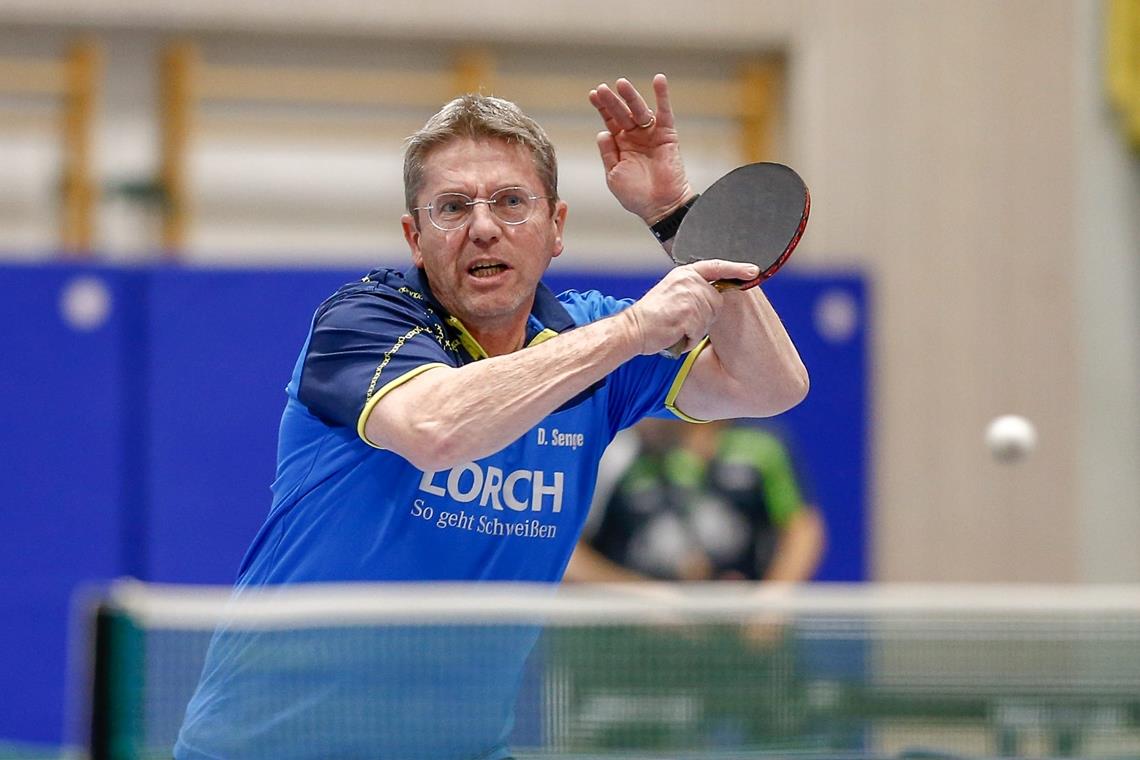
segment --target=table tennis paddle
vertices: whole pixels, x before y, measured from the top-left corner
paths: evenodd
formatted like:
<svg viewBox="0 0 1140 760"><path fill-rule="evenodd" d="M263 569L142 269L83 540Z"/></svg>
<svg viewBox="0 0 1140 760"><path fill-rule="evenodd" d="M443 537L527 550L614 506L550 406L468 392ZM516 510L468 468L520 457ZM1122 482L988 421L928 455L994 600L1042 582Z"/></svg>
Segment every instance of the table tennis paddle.
<svg viewBox="0 0 1140 760"><path fill-rule="evenodd" d="M676 264L681 265L714 258L757 265L761 273L750 281L724 279L712 283L720 290L752 288L774 275L789 258L805 230L810 210L810 195L804 182L794 170L782 164L762 162L740 166L718 180L699 196L682 221L674 239L670 256ZM676 356L678 345L669 350Z"/></svg>

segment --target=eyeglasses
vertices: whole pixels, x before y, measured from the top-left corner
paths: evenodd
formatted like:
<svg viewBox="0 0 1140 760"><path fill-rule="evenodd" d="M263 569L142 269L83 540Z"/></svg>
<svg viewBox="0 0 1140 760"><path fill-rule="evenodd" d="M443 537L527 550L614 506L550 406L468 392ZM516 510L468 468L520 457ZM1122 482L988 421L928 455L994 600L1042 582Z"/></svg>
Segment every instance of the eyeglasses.
<svg viewBox="0 0 1140 760"><path fill-rule="evenodd" d="M426 210L433 226L442 231L451 231L461 228L467 224L477 204L486 204L491 212L502 222L509 225L519 225L528 221L534 213L538 200L548 199L550 197L533 195L524 187L508 187L498 190L485 199L473 198L461 193L446 193L436 196L428 206L412 208L413 211Z"/></svg>

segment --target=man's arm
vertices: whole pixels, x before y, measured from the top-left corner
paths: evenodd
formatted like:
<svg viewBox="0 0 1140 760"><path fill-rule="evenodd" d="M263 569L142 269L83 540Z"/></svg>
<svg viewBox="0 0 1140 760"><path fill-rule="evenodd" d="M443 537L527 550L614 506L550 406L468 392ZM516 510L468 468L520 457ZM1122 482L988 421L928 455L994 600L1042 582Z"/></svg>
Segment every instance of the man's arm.
<svg viewBox="0 0 1140 760"><path fill-rule="evenodd" d="M595 583L618 582L644 582L651 579L610 560L592 547L584 540L578 541L564 575L564 580L572 582Z"/></svg>
<svg viewBox="0 0 1140 760"><path fill-rule="evenodd" d="M365 423L365 436L375 445L394 451L422 470L440 470L489 455L509 445L561 405L637 355L656 353L688 335L704 335L725 300L709 282L718 278L755 276L755 266L712 260L676 268L633 305L618 314L581 327L529 348L455 368L439 366L428 370L390 391L373 407Z"/></svg>
<svg viewBox="0 0 1140 760"><path fill-rule="evenodd" d="M704 420L773 416L789 409L804 399L809 389L808 373L782 323L760 288L745 291L727 291L718 317L709 330L709 345L698 357L675 402L677 408L693 418Z"/></svg>
<svg viewBox="0 0 1140 760"><path fill-rule="evenodd" d="M697 419L773 416L801 402L808 390L808 374L783 325L762 292L756 288L742 293L726 293L722 310L709 328L710 347L702 351L676 401L676 408ZM603 83L590 93L590 101L598 111L606 128L597 139L609 189L624 207L652 225L694 197L680 157L679 144L665 76L659 74L652 80L657 109L652 112L639 92L626 79L618 79L613 89ZM669 239L662 243L668 251L673 243Z"/></svg>
<svg viewBox="0 0 1140 760"><path fill-rule="evenodd" d="M787 524L782 527L774 555L762 580L795 582L811 580L822 556L825 544L825 527L822 517L816 508L805 504L791 518Z"/></svg>

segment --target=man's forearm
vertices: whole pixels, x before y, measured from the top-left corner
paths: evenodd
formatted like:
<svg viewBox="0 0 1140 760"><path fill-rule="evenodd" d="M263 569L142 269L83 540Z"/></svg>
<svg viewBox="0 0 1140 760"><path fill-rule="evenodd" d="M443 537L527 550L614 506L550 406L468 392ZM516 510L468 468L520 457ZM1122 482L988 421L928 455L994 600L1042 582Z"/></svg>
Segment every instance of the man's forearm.
<svg viewBox="0 0 1140 760"><path fill-rule="evenodd" d="M795 396L797 403L806 391L807 372L791 339L777 314L760 288L755 288L742 292L726 293L726 305L710 329L710 341L717 352L722 365L732 377L743 380L763 378L763 391L772 397L771 406L781 406L784 400Z"/></svg>
<svg viewBox="0 0 1140 760"><path fill-rule="evenodd" d="M494 453L520 437L551 412L640 352L636 327L627 311L576 329L532 347L455 368L434 368L392 391L375 406L366 423L365 432L371 442L400 454L420 468L440 470Z"/></svg>
<svg viewBox="0 0 1140 760"><path fill-rule="evenodd" d="M799 403L806 395L808 388L808 374L782 322L759 287L742 292L726 291L724 306L709 330L710 346L698 359L689 378L677 399L677 406L689 415L701 419L721 419L739 417L763 417L778 414Z"/></svg>

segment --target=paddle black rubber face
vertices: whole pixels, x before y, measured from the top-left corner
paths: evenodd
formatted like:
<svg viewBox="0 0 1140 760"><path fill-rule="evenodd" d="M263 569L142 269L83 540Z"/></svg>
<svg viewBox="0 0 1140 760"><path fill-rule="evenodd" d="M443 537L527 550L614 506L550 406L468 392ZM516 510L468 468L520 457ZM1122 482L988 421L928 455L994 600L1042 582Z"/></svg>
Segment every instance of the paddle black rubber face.
<svg viewBox="0 0 1140 760"><path fill-rule="evenodd" d="M785 165L773 163L754 163L737 168L718 180L701 195L683 220L674 240L672 256L677 265L713 258L757 264L762 273L751 282L723 281L717 286L750 288L769 278L784 264L799 241L807 224L810 208L810 198L806 185L796 172Z"/></svg>

